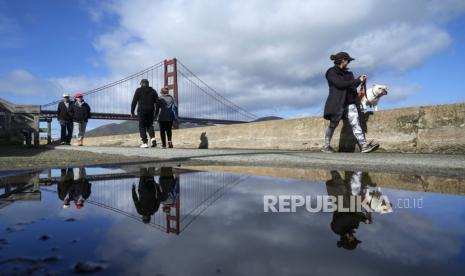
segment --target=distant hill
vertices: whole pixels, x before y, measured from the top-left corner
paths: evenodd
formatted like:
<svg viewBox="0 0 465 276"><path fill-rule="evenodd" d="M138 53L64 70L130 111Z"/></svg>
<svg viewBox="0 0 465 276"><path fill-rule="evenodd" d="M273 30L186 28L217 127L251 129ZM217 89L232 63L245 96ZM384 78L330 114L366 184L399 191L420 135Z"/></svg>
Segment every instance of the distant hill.
<svg viewBox="0 0 465 276"><path fill-rule="evenodd" d="M107 136L116 135L137 133L139 132L138 121L124 121L121 123L114 123L103 125L99 127L93 129L86 132L86 137L92 137ZM255 120L252 122L256 122L272 120L279 120L284 118L273 116L268 116L266 117L262 117ZM208 126L204 124L200 125L201 124L187 123L182 123L180 128L190 128ZM157 123L154 123L155 130L159 130Z"/></svg>
<svg viewBox="0 0 465 276"><path fill-rule="evenodd" d="M105 136L125 134L138 133L139 129L138 121L125 121L121 123L114 123L103 125L99 127L93 129L86 132L86 137L94 137ZM206 125L201 125L190 123L182 123L180 127L183 128L190 128L202 126ZM154 123L155 130L159 130L158 124Z"/></svg>
<svg viewBox="0 0 465 276"><path fill-rule="evenodd" d="M282 117L272 116L265 116L267 117L262 117L255 120L253 122L267 121L272 120L279 120L283 119Z"/></svg>
<svg viewBox="0 0 465 276"><path fill-rule="evenodd" d="M99 127L93 129L86 132L86 136L89 137L107 136L111 135L124 134L137 133L139 130L137 121L125 121L121 123L114 123L103 125Z"/></svg>

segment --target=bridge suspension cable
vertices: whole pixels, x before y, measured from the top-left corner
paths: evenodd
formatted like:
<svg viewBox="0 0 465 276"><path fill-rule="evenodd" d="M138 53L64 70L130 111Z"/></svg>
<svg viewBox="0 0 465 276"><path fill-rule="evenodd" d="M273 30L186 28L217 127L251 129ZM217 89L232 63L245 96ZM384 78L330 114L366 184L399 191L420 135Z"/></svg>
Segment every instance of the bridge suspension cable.
<svg viewBox="0 0 465 276"><path fill-rule="evenodd" d="M142 78L148 79L151 86L158 91L169 83L168 78L173 82L173 73L171 72L167 76L167 68L173 69L173 62L176 69L176 80L179 118L188 118L184 121L195 120L207 123L248 122L257 119L256 115L233 102L207 84L190 70L182 63L176 59L160 62L145 69L117 81L83 92L84 97L91 107L94 114L100 114L94 118L107 119L129 119L130 109L132 98L135 90L139 87L139 83ZM48 116L53 116L60 99L41 106L42 113Z"/></svg>

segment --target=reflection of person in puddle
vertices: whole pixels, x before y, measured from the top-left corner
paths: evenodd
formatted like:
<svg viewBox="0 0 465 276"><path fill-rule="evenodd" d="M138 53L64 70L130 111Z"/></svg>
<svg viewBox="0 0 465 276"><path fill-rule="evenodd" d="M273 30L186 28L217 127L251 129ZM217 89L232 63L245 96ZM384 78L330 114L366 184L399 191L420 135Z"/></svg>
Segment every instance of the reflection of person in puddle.
<svg viewBox="0 0 465 276"><path fill-rule="evenodd" d="M61 171L61 176L58 182L57 188L59 199L63 201L63 207L65 208L69 207L69 196L68 194L71 189L73 185L74 176L73 169L71 168L62 168Z"/></svg>
<svg viewBox="0 0 465 276"><path fill-rule="evenodd" d="M173 173L172 167L162 167L160 176L159 180L161 188L161 202L163 206L163 211L166 213L170 213L171 208L176 202L179 192L179 177Z"/></svg>
<svg viewBox="0 0 465 276"><path fill-rule="evenodd" d="M81 209L84 205L84 201L90 196L91 192L91 184L87 179L86 171L85 168L78 168L74 169L62 169L61 173L62 175L60 182L58 185L58 191L59 197L63 202L63 207L67 209L70 205L70 201L74 201L77 209Z"/></svg>
<svg viewBox="0 0 465 276"><path fill-rule="evenodd" d="M344 212L334 211L331 226L332 231L340 236L340 240L336 243L338 247L342 247L348 250L354 250L361 241L355 237L355 231L359 226L360 222L371 225L372 221L371 213L365 211L351 212ZM353 197L362 196L366 187L366 183L362 183L362 176L362 172L355 172L350 175L346 175L346 180L343 180L340 174L336 171L331 171L331 179L326 182L327 191L329 195L343 200L342 206L346 208L350 207L350 198ZM367 177L363 179L369 179Z"/></svg>
<svg viewBox="0 0 465 276"><path fill-rule="evenodd" d="M158 210L160 205L160 193L158 185L155 181L154 174L154 168L146 169L148 168L140 168L140 178L138 188L138 194L137 196L135 185L132 185L132 195L135 207L137 211L142 217L142 221L145 223L149 223L151 219L151 216L155 214Z"/></svg>

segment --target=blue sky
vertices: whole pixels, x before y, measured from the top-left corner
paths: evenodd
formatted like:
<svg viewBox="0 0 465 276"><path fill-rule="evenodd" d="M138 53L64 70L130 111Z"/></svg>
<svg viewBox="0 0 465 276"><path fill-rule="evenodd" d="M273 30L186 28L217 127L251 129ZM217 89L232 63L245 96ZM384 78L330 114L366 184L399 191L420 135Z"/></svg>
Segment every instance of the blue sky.
<svg viewBox="0 0 465 276"><path fill-rule="evenodd" d="M417 67L411 70L405 74L406 81L408 81L421 84L421 97L411 97L402 104L408 106L412 105L435 104L465 102L465 95L464 91L465 83L464 69L462 63L465 59L465 51L463 50L465 45L465 17L461 16L448 24L446 28L452 38L452 42L450 46L442 52L436 54Z"/></svg>
<svg viewBox="0 0 465 276"><path fill-rule="evenodd" d="M96 36L112 26L110 21L103 24L96 24L91 19L86 2L82 1L21 1L0 1L0 15L7 17L11 21L10 28L1 33L5 39L13 37L11 45L1 43L1 64L0 71L2 75L13 69L24 69L41 78L64 77L71 75L77 75L100 76L108 73L108 68L92 66L92 62L98 59L98 54L93 46L93 42Z"/></svg>
<svg viewBox="0 0 465 276"><path fill-rule="evenodd" d="M232 1L224 4L202 1L99 1L61 1L55 0L33 1L0 1L0 96L15 103L45 103L59 98L62 91L73 92L86 90L127 75L169 57L176 56L211 85L235 102L261 116L270 115L297 117L318 114L328 91L322 74L331 65L328 56L338 50L348 50L358 59L353 66L356 74L364 72L375 82L388 85L392 93L382 101L381 109L421 105L465 102L463 90L465 77L461 62L465 61L465 5L459 1L393 1L388 4L363 0L353 2L354 14L336 20L331 12L336 1L322 4L317 1L278 1L269 6L264 0L244 1ZM239 96L245 89L249 97ZM374 12L379 22L371 21ZM401 56L403 50L414 54ZM365 41L359 48L357 41Z"/></svg>

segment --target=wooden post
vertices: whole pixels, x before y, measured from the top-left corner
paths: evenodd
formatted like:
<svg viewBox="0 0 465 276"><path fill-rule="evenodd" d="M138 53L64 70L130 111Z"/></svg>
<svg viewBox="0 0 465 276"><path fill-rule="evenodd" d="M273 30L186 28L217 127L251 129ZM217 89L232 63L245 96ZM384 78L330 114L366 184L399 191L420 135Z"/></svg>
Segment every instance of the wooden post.
<svg viewBox="0 0 465 276"><path fill-rule="evenodd" d="M51 144L52 137L51 126L52 118L47 118L47 144Z"/></svg>
<svg viewBox="0 0 465 276"><path fill-rule="evenodd" d="M35 115L33 116L34 120L34 127L33 140L34 146L39 146L40 144L40 115Z"/></svg>

